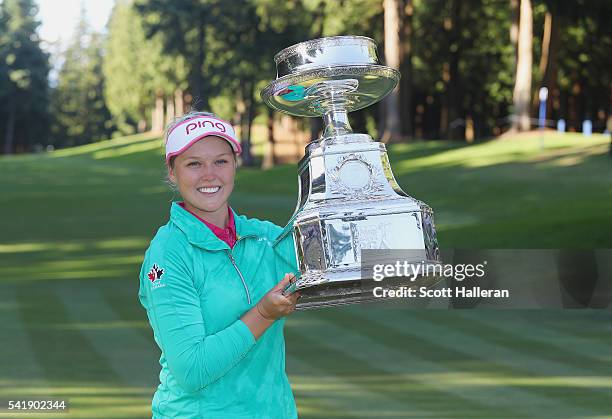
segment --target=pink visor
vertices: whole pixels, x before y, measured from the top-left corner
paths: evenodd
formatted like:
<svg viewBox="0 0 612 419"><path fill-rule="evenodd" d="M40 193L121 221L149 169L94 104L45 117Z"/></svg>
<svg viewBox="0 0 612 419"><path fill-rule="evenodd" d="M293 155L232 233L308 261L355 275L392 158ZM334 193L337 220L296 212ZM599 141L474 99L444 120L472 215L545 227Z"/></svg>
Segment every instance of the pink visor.
<svg viewBox="0 0 612 419"><path fill-rule="evenodd" d="M173 127L167 136L166 145L166 163L168 164L171 158L180 154L196 142L208 136L216 136L228 140L235 154L240 154L242 149L239 141L231 124L227 122L217 118L209 116L197 116L180 123Z"/></svg>

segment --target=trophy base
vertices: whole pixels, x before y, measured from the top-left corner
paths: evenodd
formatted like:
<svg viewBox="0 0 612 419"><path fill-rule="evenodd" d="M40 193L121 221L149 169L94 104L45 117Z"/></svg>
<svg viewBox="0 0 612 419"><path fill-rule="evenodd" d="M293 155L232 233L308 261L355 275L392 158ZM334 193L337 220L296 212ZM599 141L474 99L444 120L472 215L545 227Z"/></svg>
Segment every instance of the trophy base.
<svg viewBox="0 0 612 419"><path fill-rule="evenodd" d="M320 308L342 306L361 303L372 302L386 303L396 300L395 298L383 297L376 296L374 292L375 287L381 286L387 289L392 289L396 290L402 287L416 289L422 287L429 288L433 287L444 279L436 276L426 277L422 276L413 282L404 277L387 278L382 282L375 282L372 280L355 280L323 283L305 288L299 289L301 296L296 306L296 310L300 311L304 310ZM431 263L440 263L436 261Z"/></svg>

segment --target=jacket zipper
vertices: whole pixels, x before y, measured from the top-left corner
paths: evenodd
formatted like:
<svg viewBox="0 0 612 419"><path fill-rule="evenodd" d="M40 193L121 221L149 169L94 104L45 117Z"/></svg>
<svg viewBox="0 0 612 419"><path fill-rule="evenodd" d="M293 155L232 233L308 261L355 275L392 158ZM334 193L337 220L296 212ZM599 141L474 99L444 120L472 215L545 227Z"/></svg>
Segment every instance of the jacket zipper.
<svg viewBox="0 0 612 419"><path fill-rule="evenodd" d="M243 276L241 272L236 263L231 251L227 251L227 253L229 257L231 262L239 275L245 289L248 303L249 305L251 304L251 300L250 293Z"/></svg>

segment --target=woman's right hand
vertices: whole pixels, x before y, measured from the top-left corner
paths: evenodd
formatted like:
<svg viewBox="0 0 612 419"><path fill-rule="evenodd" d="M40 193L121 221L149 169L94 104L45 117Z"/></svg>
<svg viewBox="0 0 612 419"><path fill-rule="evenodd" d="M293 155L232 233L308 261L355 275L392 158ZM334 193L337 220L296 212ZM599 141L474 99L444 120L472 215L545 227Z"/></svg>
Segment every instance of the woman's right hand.
<svg viewBox="0 0 612 419"><path fill-rule="evenodd" d="M283 295L283 290L295 279L295 275L286 273L282 280L266 294L261 299L256 305L257 310L261 316L268 320L274 320L287 315L293 312L300 295L299 291L288 295Z"/></svg>

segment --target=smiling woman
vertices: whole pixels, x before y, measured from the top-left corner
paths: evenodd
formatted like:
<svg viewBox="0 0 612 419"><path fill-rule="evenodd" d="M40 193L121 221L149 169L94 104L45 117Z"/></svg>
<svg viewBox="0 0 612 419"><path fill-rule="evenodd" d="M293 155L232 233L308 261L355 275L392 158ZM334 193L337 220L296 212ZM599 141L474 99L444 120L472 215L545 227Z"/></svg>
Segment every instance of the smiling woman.
<svg viewBox="0 0 612 419"><path fill-rule="evenodd" d="M181 118L168 128L166 136L166 161L169 179L179 191L184 201L172 204L169 222L159 230L146 253L140 276L139 300L146 310L157 343L162 352L160 382L152 402L153 417L192 418L208 417L297 418L295 403L285 370L284 317L294 311L299 292L286 296L282 292L294 276L284 272L295 271L296 267L285 262L296 258L292 240L285 240L275 247L271 245L281 232L281 228L269 222L252 219L237 214L229 207L237 167L236 156L242 149L231 124L207 113L192 113Z"/></svg>

